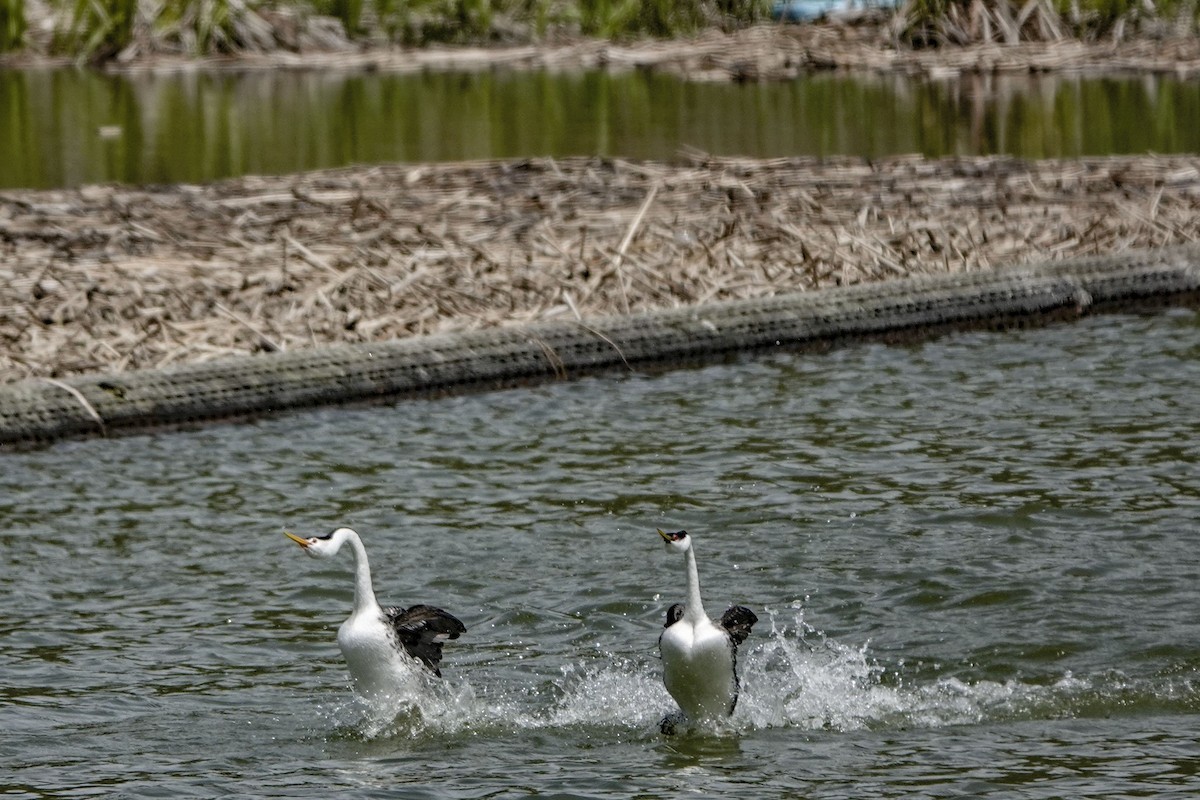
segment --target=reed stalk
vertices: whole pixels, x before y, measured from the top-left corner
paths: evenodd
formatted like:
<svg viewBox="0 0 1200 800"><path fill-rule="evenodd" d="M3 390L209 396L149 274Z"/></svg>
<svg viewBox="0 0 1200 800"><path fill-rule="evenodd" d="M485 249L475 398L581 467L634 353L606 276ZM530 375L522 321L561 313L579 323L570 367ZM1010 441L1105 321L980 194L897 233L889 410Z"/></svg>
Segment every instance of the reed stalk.
<svg viewBox="0 0 1200 800"><path fill-rule="evenodd" d="M16 50L22 46L26 27L24 0L0 0L0 52Z"/></svg>
<svg viewBox="0 0 1200 800"><path fill-rule="evenodd" d="M611 38L645 35L662 38L682 36L710 26L728 30L746 26L766 18L770 7L766 0L579 0L578 7L582 32L589 35Z"/></svg>
<svg viewBox="0 0 1200 800"><path fill-rule="evenodd" d="M498 14L512 11L516 6L493 0L375 0L374 10L378 18L380 26L391 40L416 45L438 42L460 43L486 41L497 37L493 24Z"/></svg>
<svg viewBox="0 0 1200 800"><path fill-rule="evenodd" d="M419 46L434 43L476 44L535 40L560 33L617 40L683 38L705 29L738 30L768 18L772 0L48 0L54 13L53 38L47 43L25 0L0 0L0 51L29 48L72 55L81 61L100 61L125 52L132 54L177 53L200 55L247 50L315 48L351 50L357 43L393 42ZM994 43L1120 40L1197 34L1200 0L906 0L888 27L896 50Z"/></svg>
<svg viewBox="0 0 1200 800"><path fill-rule="evenodd" d="M131 42L137 15L137 0L70 0L64 4L65 27L57 29L51 46L54 51L74 55L79 61L93 61L106 59L116 55Z"/></svg>
<svg viewBox="0 0 1200 800"><path fill-rule="evenodd" d="M1195 33L1200 5L1196 0L908 0L898 15L896 26L903 44L917 47L972 44L980 42L1057 41L1070 38L1091 41L1107 38L1120 40L1139 30L1156 36L1169 32Z"/></svg>

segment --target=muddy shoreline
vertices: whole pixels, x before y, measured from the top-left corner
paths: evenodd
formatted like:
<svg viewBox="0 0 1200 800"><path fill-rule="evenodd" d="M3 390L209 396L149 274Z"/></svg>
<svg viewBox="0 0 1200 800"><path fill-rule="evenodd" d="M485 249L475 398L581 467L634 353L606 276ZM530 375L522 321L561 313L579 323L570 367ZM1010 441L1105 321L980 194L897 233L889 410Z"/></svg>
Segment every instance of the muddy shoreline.
<svg viewBox="0 0 1200 800"><path fill-rule="evenodd" d="M217 358L498 327L532 321L576 319L882 281L917 275L978 271L1003 265L1186 244L1200 238L1200 157L1122 157L1027 162L1009 158L720 160L699 155L676 165L587 158L366 167L168 187L91 186L76 190L0 192L0 382L156 368Z"/></svg>
<svg viewBox="0 0 1200 800"><path fill-rule="evenodd" d="M227 56L195 58L150 52L104 63L106 72L249 71L273 69L398 72L523 69L556 70L647 70L673 74L688 80L725 81L789 80L814 72L827 70L883 73L940 78L969 74L1082 73L1093 75L1130 74L1165 74L1187 77L1200 73L1200 38L1184 35L1147 36L1087 42L1071 38L1054 41L984 42L970 45L915 49L898 44L883 17L804 25L764 24L729 33L713 30L682 40L644 40L628 42L569 38L540 43L473 47L432 46L421 48L352 45L245 52ZM0 55L0 68L43 68L71 65L71 60L30 53Z"/></svg>

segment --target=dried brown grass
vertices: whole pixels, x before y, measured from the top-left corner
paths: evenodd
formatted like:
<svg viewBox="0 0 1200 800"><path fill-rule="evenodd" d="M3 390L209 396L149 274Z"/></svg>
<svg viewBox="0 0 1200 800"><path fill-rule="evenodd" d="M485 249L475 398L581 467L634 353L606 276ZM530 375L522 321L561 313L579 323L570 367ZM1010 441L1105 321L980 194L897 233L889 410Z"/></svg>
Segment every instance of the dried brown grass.
<svg viewBox="0 0 1200 800"><path fill-rule="evenodd" d="M928 273L985 269L1002 264L1190 242L1200 237L1200 157L1120 157L1026 163L1008 158L756 161L699 157L681 166L591 159L374 167L166 188L89 187L81 190L0 192L0 381L163 366L241 354L489 327L540 319L585 317L829 287Z"/></svg>
<svg viewBox="0 0 1200 800"><path fill-rule="evenodd" d="M271 51L243 51L232 55L196 58L151 51L104 65L112 71L234 70L279 69L318 70L364 70L399 73L438 70L540 69L551 70L653 70L695 80L790 80L822 69L929 76L1005 73L1171 74L1185 77L1200 74L1200 36L1171 34L1093 41L1065 38L1049 41L1007 41L1001 31L961 45L914 49L903 45L886 17L874 16L855 24L836 22L808 25L763 24L728 33L712 29L686 39L613 42L595 39L573 39L521 45L409 48L377 47L347 48L313 42ZM27 53L0 54L0 68L68 63Z"/></svg>

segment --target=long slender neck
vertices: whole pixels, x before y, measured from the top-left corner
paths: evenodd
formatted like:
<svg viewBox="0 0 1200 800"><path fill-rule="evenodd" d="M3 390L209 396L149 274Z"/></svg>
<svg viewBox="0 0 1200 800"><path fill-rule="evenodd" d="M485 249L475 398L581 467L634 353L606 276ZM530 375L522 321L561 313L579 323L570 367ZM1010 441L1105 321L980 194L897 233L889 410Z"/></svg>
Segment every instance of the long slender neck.
<svg viewBox="0 0 1200 800"><path fill-rule="evenodd" d="M355 612L370 610L379 607L374 593L368 560L365 548L357 534L353 533L348 535L346 540L353 552L355 561Z"/></svg>
<svg viewBox="0 0 1200 800"><path fill-rule="evenodd" d="M693 548L689 547L685 554L688 584L688 596L684 616L694 623L707 618L701 599L698 572Z"/></svg>

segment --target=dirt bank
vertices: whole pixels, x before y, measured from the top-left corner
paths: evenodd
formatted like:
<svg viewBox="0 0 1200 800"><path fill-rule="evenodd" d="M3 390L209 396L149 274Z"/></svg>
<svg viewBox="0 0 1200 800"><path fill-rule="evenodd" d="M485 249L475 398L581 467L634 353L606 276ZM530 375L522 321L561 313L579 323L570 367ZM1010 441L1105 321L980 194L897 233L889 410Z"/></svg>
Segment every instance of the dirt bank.
<svg viewBox="0 0 1200 800"><path fill-rule="evenodd" d="M983 42L973 44L915 49L902 45L892 31L889 15L873 14L853 20L811 24L763 24L728 33L713 29L686 39L619 42L590 39L564 38L531 44L466 47L433 46L420 48L380 45L365 46L334 37L303 39L286 46L219 57L191 58L158 51L132 49L128 56L103 63L104 70L116 72L196 70L329 69L384 71L531 69L564 70L655 70L695 80L789 80L811 72L827 70L861 71L935 77L972 74L1045 72L1103 74L1169 74L1187 77L1200 73L1200 37L1171 34L1168 26L1159 34L1092 41L1064 38L1049 41ZM0 67L69 65L69 59L48 57L33 50L15 54L0 54Z"/></svg>
<svg viewBox="0 0 1200 800"><path fill-rule="evenodd" d="M999 158L929 160L913 157L871 162L853 159L751 161L701 158L680 166L590 159L372 167L174 187L89 187L76 191L0 191L0 382L201 361L223 356L481 328L535 320L625 312L882 280L914 274L987 269L996 265L1191 242L1200 237L1200 157L1126 157L1038 162Z"/></svg>
<svg viewBox="0 0 1200 800"><path fill-rule="evenodd" d="M1093 42L1066 39L1054 42L985 43L963 46L917 49L896 45L885 24L762 25L732 33L713 31L685 40L620 43L590 40L559 44L486 48L379 49L335 52L250 54L205 63L215 68L244 70L266 68L328 69L335 68L406 72L453 69L654 70L693 80L737 81L790 80L817 71L839 70L945 78L963 74L1075 73L1102 74L1168 74L1188 77L1200 73L1200 38L1189 36ZM151 59L130 65L132 69L194 68L193 62Z"/></svg>

